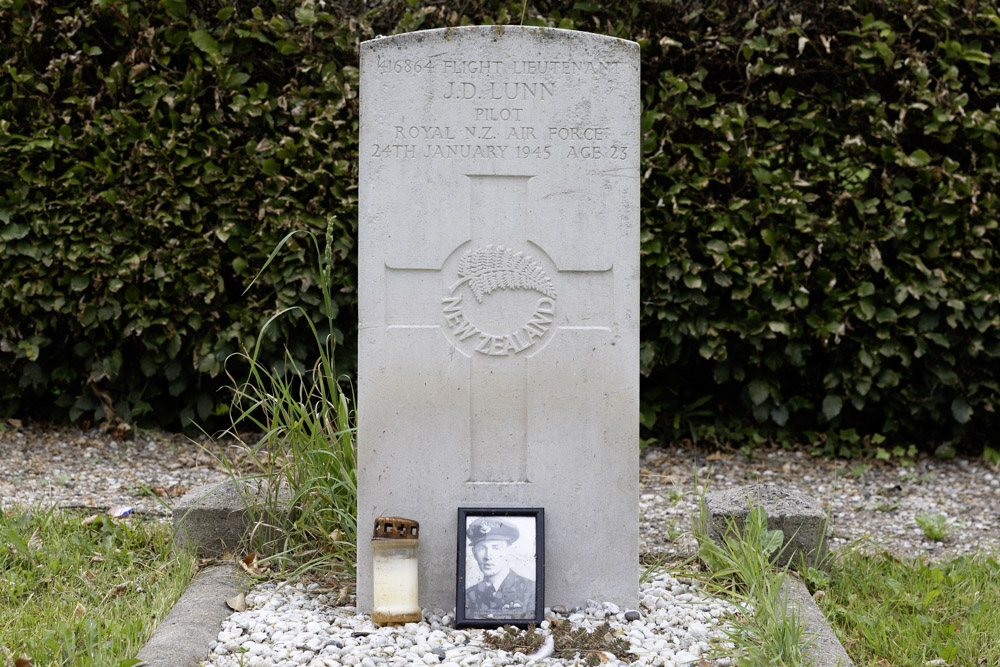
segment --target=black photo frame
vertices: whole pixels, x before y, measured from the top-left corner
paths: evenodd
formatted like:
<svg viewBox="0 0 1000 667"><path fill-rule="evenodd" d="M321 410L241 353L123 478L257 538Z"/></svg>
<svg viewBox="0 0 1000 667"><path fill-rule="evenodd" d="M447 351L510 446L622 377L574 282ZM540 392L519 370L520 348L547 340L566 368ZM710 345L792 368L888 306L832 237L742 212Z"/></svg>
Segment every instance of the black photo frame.
<svg viewBox="0 0 1000 667"><path fill-rule="evenodd" d="M457 582L456 627L494 628L509 625L525 627L532 623L539 624L543 620L544 598L544 510L540 508L458 508Z"/></svg>

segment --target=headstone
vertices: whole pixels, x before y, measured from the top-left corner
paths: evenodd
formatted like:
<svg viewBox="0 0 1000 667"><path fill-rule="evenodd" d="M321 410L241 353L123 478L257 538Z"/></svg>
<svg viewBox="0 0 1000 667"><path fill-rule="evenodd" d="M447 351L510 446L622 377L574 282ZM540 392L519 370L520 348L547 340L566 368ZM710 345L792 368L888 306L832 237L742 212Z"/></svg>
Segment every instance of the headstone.
<svg viewBox="0 0 1000 667"><path fill-rule="evenodd" d="M372 606L370 530L379 515L410 517L421 523L419 586L422 607L450 609L455 605L457 508L542 507L545 511L545 603L576 606L593 597L635 607L638 595L639 55L637 43L589 33L519 26L481 26L413 32L361 44L359 240L358 605L365 612Z"/></svg>

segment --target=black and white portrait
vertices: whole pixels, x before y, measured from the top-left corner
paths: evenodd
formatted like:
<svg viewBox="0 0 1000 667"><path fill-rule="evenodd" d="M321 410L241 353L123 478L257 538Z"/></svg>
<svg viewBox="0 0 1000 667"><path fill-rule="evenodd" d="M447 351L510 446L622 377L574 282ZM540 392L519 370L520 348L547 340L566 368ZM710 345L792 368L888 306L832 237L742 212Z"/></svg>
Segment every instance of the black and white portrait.
<svg viewBox="0 0 1000 667"><path fill-rule="evenodd" d="M536 622L541 607L541 561L542 510L471 510L460 510L460 536L464 541L464 554L460 549L459 566L459 618L474 624L478 621L487 621L486 625Z"/></svg>

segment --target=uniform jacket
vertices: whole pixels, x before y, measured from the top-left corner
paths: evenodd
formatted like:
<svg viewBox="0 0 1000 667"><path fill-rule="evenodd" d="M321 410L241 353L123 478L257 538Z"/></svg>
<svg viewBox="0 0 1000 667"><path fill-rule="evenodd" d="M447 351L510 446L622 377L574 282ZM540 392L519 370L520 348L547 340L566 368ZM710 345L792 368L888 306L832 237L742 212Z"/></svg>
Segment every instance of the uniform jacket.
<svg viewBox="0 0 1000 667"><path fill-rule="evenodd" d="M494 590L493 586L485 580L466 589L466 601L467 617L473 619L510 619L533 618L535 611L535 582L519 575L511 569L498 589Z"/></svg>

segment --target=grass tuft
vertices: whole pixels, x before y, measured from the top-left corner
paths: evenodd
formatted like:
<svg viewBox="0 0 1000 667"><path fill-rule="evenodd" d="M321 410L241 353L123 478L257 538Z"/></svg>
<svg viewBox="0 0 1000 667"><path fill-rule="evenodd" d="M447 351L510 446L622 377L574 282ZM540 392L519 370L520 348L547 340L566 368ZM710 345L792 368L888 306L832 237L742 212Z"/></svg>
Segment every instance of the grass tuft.
<svg viewBox="0 0 1000 667"><path fill-rule="evenodd" d="M941 541L960 528L962 524L956 524L950 523L945 515L939 513L931 514L923 513L915 515L915 521L920 526L926 538L936 541Z"/></svg>
<svg viewBox="0 0 1000 667"><path fill-rule="evenodd" d="M781 554L784 537L781 530L769 530L765 509L752 505L746 520L738 526L736 521L729 521L719 543L711 538L710 519L703 490L699 494L699 512L694 519L695 535L699 545L699 557L711 572L705 583L709 590L730 600L741 611L734 621L723 628L724 635L734 648L724 650L727 655L736 653L740 665L774 665L797 666L805 663L807 644L804 640L804 623L786 607L786 601L781 589L788 570L776 570L771 560ZM724 649L714 649L720 654Z"/></svg>

